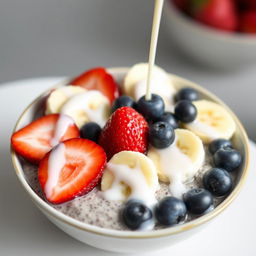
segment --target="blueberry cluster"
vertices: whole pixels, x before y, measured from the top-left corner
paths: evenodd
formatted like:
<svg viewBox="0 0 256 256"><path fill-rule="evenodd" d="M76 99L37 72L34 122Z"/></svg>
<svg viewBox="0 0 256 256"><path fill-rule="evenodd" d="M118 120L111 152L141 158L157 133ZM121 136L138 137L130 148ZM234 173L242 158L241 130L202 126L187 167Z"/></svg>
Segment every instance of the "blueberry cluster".
<svg viewBox="0 0 256 256"><path fill-rule="evenodd" d="M171 145L175 138L174 129L179 128L179 121L186 123L194 121L197 115L197 111L196 107L191 102L198 99L198 92L191 88L184 88L179 91L175 97L176 103L175 109L174 113L168 112L165 111L165 105L163 99L159 95L153 94L151 95L151 99L147 101L146 96L140 98L137 103L129 96L122 96L117 99L114 103L112 107L112 111L124 106L128 106L134 108L143 115L148 122L150 127L149 130L149 140L150 144L157 148L163 149Z"/></svg>
<svg viewBox="0 0 256 256"><path fill-rule="evenodd" d="M198 95L197 91L191 88L182 88L177 94L175 98L176 102L174 113L164 111L164 101L160 96L153 94L151 100L147 101L144 95L138 102L138 111L148 120L150 124L149 135L149 141L151 145L157 148L161 149L165 148L169 146L174 142L175 136L174 129L179 128L179 122L187 123L194 121L197 115L197 110L191 101L198 99Z"/></svg>
<svg viewBox="0 0 256 256"><path fill-rule="evenodd" d="M188 213L197 216L205 214L214 208L213 197L221 197L225 196L231 192L233 185L233 181L230 173L236 170L241 165L242 157L238 151L234 149L231 141L223 139L219 139L212 141L209 145L209 151L213 156L213 163L216 166L204 174L203 179L203 184L204 188L195 188L190 190L183 195L183 200L170 196L163 198L152 210L141 202L133 200L127 203L122 211L121 216L124 224L129 228L133 230L141 229L146 227L147 223L152 223L155 219L161 226L172 226L181 223L185 220Z"/></svg>
<svg viewBox="0 0 256 256"><path fill-rule="evenodd" d="M169 196L164 198L152 209L151 209L141 202L135 200L131 200L127 202L122 210L121 215L121 220L129 229L134 230L143 229L147 229L147 223L151 227L153 222L155 221L154 218L162 225L167 226L171 226L179 223L185 219L187 213L187 209L185 203L181 200L174 197Z"/></svg>
<svg viewBox="0 0 256 256"><path fill-rule="evenodd" d="M206 173L203 178L203 183L206 189L207 189L215 196L223 196L228 194L232 189L233 184L232 179L230 173L234 172L240 166L242 162L242 157L241 153L233 148L231 141L224 139L219 139L212 141L209 145L209 151L213 157L213 163L215 167Z"/></svg>
<svg viewBox="0 0 256 256"><path fill-rule="evenodd" d="M217 139L210 143L209 150L213 157L213 162L215 167L204 174L202 182L204 188L199 188L191 189L183 195L183 200L170 196L163 198L152 210L142 202L134 200L128 201L122 210L121 215L122 220L125 225L132 230L136 230L145 228L147 224L151 225L155 220L161 225L166 226L172 226L180 223L184 221L189 213L198 216L206 213L213 209L213 198L225 196L232 191L233 183L230 173L234 171L241 165L242 157L240 153L234 149L232 144L229 140L221 139ZM174 130L179 127L179 123L189 123L194 121L197 116L197 110L192 101L198 100L199 96L197 91L191 88L184 88L179 90L175 97L176 104L173 113L165 111L165 105L163 99L158 95L152 93L150 101L145 96L141 97L137 103L131 97L123 95L116 99L112 106L112 112L116 111L118 108L126 106L132 107L142 114L149 124L149 141L152 146L161 149L169 147L175 141L175 134ZM101 129L96 123L87 123L81 129L81 137L97 142Z"/></svg>

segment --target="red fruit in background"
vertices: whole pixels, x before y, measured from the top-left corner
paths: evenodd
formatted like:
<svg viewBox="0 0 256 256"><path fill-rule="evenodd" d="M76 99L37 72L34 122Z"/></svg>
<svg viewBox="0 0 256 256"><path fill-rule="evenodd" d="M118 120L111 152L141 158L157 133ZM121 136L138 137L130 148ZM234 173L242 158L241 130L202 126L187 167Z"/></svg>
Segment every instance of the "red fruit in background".
<svg viewBox="0 0 256 256"><path fill-rule="evenodd" d="M146 153L148 145L148 125L144 117L132 108L128 107L121 107L114 112L103 129L99 140L99 144L103 147L106 153L109 160L114 154L124 150L141 152L142 153Z"/></svg>
<svg viewBox="0 0 256 256"><path fill-rule="evenodd" d="M173 1L176 7L179 7L177 8L183 11L186 11L188 6L188 1L190 0L171 0L169 1Z"/></svg>
<svg viewBox="0 0 256 256"><path fill-rule="evenodd" d="M209 26L223 30L229 31L233 31L237 29L238 19L236 12L235 4L233 0L190 0L190 5L192 17L196 20L200 22Z"/></svg>
<svg viewBox="0 0 256 256"><path fill-rule="evenodd" d="M88 90L97 90L99 91L108 98L111 104L112 104L115 99L119 96L119 91L117 83L114 80L111 74L108 73L105 68L99 67L87 71L75 78L70 82L70 84L76 86L80 86Z"/></svg>
<svg viewBox="0 0 256 256"><path fill-rule="evenodd" d="M79 138L75 138L66 141L58 145L43 158L40 162L38 173L39 182L47 200L52 203L55 204L63 203L72 199L77 196L83 195L91 191L98 183L103 173L106 162L106 155L103 149L95 143L89 140ZM64 157L63 166L61 161ZM52 163L54 166L50 167Z"/></svg>
<svg viewBox="0 0 256 256"><path fill-rule="evenodd" d="M242 13L240 19L240 26L239 28L241 32L245 33L249 33L256 34L256 11L249 11Z"/></svg>
<svg viewBox="0 0 256 256"><path fill-rule="evenodd" d="M38 163L45 155L48 152L53 148L52 141L54 137L55 132L58 120L59 120L60 116L59 114L51 114L42 117L36 120L19 130L14 133L11 138L11 144L13 149L20 155L29 161L33 163ZM77 126L74 123L68 126L68 127L62 136L59 141L63 141L72 138L76 138L80 136L80 132Z"/></svg>

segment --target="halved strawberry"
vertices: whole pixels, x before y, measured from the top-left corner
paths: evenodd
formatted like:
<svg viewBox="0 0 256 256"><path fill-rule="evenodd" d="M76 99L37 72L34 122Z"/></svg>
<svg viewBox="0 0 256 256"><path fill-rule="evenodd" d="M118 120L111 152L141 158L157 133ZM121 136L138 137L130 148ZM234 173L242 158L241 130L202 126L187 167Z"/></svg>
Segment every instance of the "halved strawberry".
<svg viewBox="0 0 256 256"><path fill-rule="evenodd" d="M92 190L98 183L103 173L106 162L106 155L103 149L98 145L92 141L86 139L74 138L61 143L49 152L40 162L38 173L39 182L47 200L52 203L55 204L63 203L72 199L75 197L83 195Z"/></svg>
<svg viewBox="0 0 256 256"><path fill-rule="evenodd" d="M14 133L11 138L11 144L14 150L20 155L29 161L33 163L38 163L44 156L48 152L58 143L53 143L53 139L55 139L55 133L58 121L60 120L61 114L51 114L42 117L36 120L19 130ZM70 117L66 116L64 117L70 120L69 124L66 130L62 131L61 138L58 138L58 141L63 141L72 138L80 137L80 133L78 128Z"/></svg>
<svg viewBox="0 0 256 256"><path fill-rule="evenodd" d="M119 91L117 83L114 80L111 74L108 73L105 68L101 67L99 67L87 71L83 73L71 81L70 84L76 86L80 86L86 89L91 90L98 90L109 99L110 103L112 104L115 99L119 96Z"/></svg>

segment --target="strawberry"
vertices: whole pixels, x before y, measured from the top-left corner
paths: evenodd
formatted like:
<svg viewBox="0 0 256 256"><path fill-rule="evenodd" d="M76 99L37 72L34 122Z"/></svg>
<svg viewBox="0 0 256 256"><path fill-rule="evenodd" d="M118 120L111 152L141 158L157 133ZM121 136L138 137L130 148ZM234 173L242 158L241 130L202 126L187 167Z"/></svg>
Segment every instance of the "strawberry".
<svg viewBox="0 0 256 256"><path fill-rule="evenodd" d="M255 34L256 32L256 10L254 11L247 11L241 14L240 23L240 31L246 33L250 33Z"/></svg>
<svg viewBox="0 0 256 256"><path fill-rule="evenodd" d="M86 89L91 90L98 90L109 99L110 103L112 104L115 99L119 97L119 91L117 83L114 80L111 74L108 73L105 68L99 67L87 71L83 73L82 74L71 81L70 84L76 86L80 86Z"/></svg>
<svg viewBox="0 0 256 256"><path fill-rule="evenodd" d="M222 30L231 31L235 31L237 28L238 20L236 12L235 5L234 1L230 0L190 0L191 4L191 7L192 17L196 20L206 25L214 27Z"/></svg>
<svg viewBox="0 0 256 256"><path fill-rule="evenodd" d="M38 163L44 156L47 152L51 150L53 146L54 146L52 142L55 137L55 131L60 115L58 114L51 114L42 117L34 121L13 134L11 138L11 144L13 149L20 155L29 161L33 163ZM79 130L72 119L71 123L66 130L59 141L63 141L72 138L81 136Z"/></svg>
<svg viewBox="0 0 256 256"><path fill-rule="evenodd" d="M38 175L39 182L46 198L51 203L56 204L63 203L72 199L77 196L83 195L91 191L98 183L103 173L106 162L106 155L103 149L98 145L92 141L86 139L74 138L75 139L70 139L59 144L40 161Z"/></svg>
<svg viewBox="0 0 256 256"><path fill-rule="evenodd" d="M103 129L100 136L99 143L105 150L109 159L115 154L119 152L124 150L141 152L142 153L146 153L148 144L148 125L144 117L132 108L128 107L121 107L113 113Z"/></svg>

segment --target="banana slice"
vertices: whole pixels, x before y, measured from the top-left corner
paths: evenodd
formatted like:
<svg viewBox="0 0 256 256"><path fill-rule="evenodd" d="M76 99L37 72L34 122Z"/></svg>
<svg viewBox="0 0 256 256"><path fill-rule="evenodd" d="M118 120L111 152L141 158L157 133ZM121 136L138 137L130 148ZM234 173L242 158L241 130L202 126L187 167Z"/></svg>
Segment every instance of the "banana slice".
<svg viewBox="0 0 256 256"><path fill-rule="evenodd" d="M203 164L205 157L205 153L202 141L201 142L200 138L193 133L187 130L183 129L175 129L175 140L172 145L165 149L157 149L151 146L148 153L148 156L154 163L157 169L159 180L166 183L170 183L170 190L173 195L177 197L181 197L185 190L184 182L191 180Z"/></svg>
<svg viewBox="0 0 256 256"><path fill-rule="evenodd" d="M75 95L87 91L83 88L78 86L66 86L57 89L52 92L48 98L46 104L46 109L45 113L47 114L58 113L60 112L61 108L66 101L70 98Z"/></svg>
<svg viewBox="0 0 256 256"><path fill-rule="evenodd" d="M90 90L78 94L73 96L66 101L63 105L61 109L61 113L69 116L73 118L78 127L80 127L87 122L91 121L97 123L101 126L104 126L110 114L110 105L109 101L103 94L98 91L94 90Z"/></svg>
<svg viewBox="0 0 256 256"><path fill-rule="evenodd" d="M123 151L114 155L108 163L103 175L101 183L101 189L106 199L111 200L119 200L123 201L129 198L133 198L141 200L150 204L156 203L155 194L158 187L158 181L157 172L155 167L153 163L148 157L143 154L138 152L127 151Z"/></svg>
<svg viewBox="0 0 256 256"><path fill-rule="evenodd" d="M125 77L124 81L123 88L124 93L134 98L136 101L145 94L146 90L146 84L148 69L148 63L140 63L135 65L130 69ZM175 92L172 82L168 75L164 70L159 67L155 65L152 72L152 85L151 92L160 95L164 101L166 106L166 110L173 110L174 101L173 100Z"/></svg>
<svg viewBox="0 0 256 256"><path fill-rule="evenodd" d="M226 139L230 139L236 130L236 126L234 120L225 108L218 104L210 101L204 100L200 100L192 103L196 106L198 113L196 120L188 124L184 124L185 128L189 129L197 135L206 143L210 143L212 140L220 138Z"/></svg>

